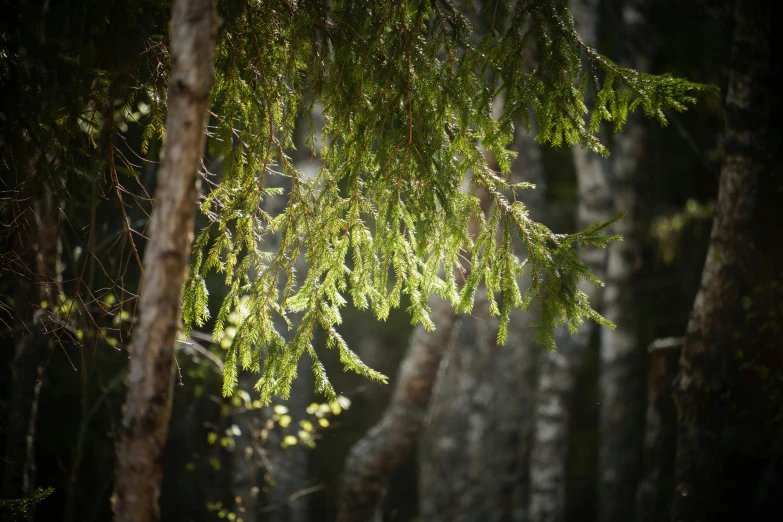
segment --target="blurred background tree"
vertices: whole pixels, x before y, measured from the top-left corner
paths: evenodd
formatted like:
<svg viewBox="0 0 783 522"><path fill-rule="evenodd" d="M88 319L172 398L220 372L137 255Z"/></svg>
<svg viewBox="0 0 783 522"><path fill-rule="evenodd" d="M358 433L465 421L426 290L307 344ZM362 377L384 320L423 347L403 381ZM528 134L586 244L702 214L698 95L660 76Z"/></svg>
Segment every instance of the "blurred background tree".
<svg viewBox="0 0 783 522"><path fill-rule="evenodd" d="M345 501L344 466L353 445L379 420L381 429L415 428L401 446L392 446L394 464L371 478L380 489L372 511L383 520L668 520L674 494L683 497L682 469L675 476L676 414L668 389L678 370L678 352L702 277L725 158L747 153L748 143L725 137L737 122L755 127L750 150L758 177L749 226L740 249L747 252L741 282L724 309L728 331L720 348L718 384L701 399L720 409L719 425L708 428L715 440L709 462L717 477L697 502L712 502L713 520L737 520L779 510L783 473L783 374L780 356L782 254L776 232L781 224L780 102L769 90L780 59L753 50L774 44L769 26L741 17L765 2L604 0L571 3L581 35L620 64L719 86L722 96L706 96L685 115L667 111L668 129L644 119L630 119L626 132L609 140L608 197L586 190L581 151L536 145L519 126L510 148L520 152L509 173L514 180L535 182L538 188L521 194L532 215L556 232L574 232L585 211L629 212L616 228L627 238L606 250L607 275L601 312L619 325L617 331L598 330L562 341L582 343L575 359L567 347L551 355L531 342L536 311L513 315L505 348L494 344L497 329L479 292L473 314L445 318L444 329L414 334L407 312L393 309L385 322L376 322L370 312L346 305L339 333L370 367L389 377L389 387L341 371L343 364L318 335L313 341L341 401L331 405L311 396L303 367L288 402L260 403L252 375L239 377L239 389L232 399L221 395L225 354L238 325L230 322L218 338L198 329L176 345L177 382L163 463L162 520L334 520ZM38 503L33 515L40 520L108 520L129 339L136 315L136 297L165 115L165 91L171 64L166 38L171 5L151 2L18 2L4 1L0 26L0 145L2 149L2 282L2 379L3 500L33 497L37 485L55 490ZM411 383L401 358L429 341L439 348L430 377L431 399L420 400L416 419L396 418L392 387ZM292 144L286 151L295 169L315 178L318 158L308 147L309 122L292 122ZM735 110L724 103L731 73L744 63L754 63L752 102ZM211 308L217 310L228 292L221 274L206 275ZM226 155L210 151L201 167L220 181L226 174ZM542 494L558 499L550 519L535 506ZM568 387L553 381L552 364L568 364ZM229 23L243 2L224 2L218 8ZM758 38L736 37L737 19L750 26ZM547 382L562 408L555 413L546 400ZM553 423L558 426L558 449L540 449L551 439ZM776 20L781 7L771 5L760 20ZM469 19L482 32L481 14ZM198 217L197 231L208 224L205 216Z"/></svg>

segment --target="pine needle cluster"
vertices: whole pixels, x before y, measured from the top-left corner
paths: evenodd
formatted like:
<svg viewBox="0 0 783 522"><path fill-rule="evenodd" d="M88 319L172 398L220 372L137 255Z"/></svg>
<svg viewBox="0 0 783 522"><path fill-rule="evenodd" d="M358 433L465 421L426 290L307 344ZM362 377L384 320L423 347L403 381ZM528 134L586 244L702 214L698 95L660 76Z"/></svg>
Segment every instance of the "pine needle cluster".
<svg viewBox="0 0 783 522"><path fill-rule="evenodd" d="M226 355L224 394L232 394L239 369L261 372L257 387L265 404L274 396L288 397L300 357L307 355L312 362L316 390L332 401L336 396L313 344L317 329L324 331L328 348L338 350L344 367L379 382L386 378L363 363L340 336L341 309L349 300L382 320L405 301L413 323L433 328L427 299L434 293L451 301L458 312L471 312L478 287L485 285L491 314L501 317L497 343L504 344L511 310L541 304L535 340L554 350L553 328L563 322L573 331L586 318L611 327L592 307L577 285L584 280L601 285L577 255L577 245L602 248L618 237L606 232L613 222L598 223L576 234L557 234L531 219L519 195L532 185L509 182L515 121L531 128L529 114L535 118L538 143L579 145L604 156L608 152L596 137L603 121L620 130L630 112L638 108L664 124L667 109L682 110L706 87L669 76L652 76L621 67L582 42L562 0L486 1L478 8L451 0L221 1L217 5L224 20L218 40L209 145L211 154L223 158L224 174L200 204L210 223L197 237L182 313L187 329L204 325L210 317L206 276L211 272L223 273L229 291L215 318L215 335L219 337L231 312L241 304L246 308ZM302 115L310 119L308 144L322 165L316 177L305 177L289 156L295 124ZM284 212L270 216L261 202L283 193L268 184L270 175L291 179ZM298 274L294 264L302 251L307 261L306 273ZM262 246L273 234L279 237L278 248L271 253ZM519 238L527 251L524 260L515 254L514 239ZM292 332L289 340L276 327L282 317ZM525 269L530 273L528 288L517 284ZM589 89L595 105L589 112L584 100ZM323 126L313 124L313 112L322 114ZM302 316L296 325L287 318L296 312Z"/></svg>

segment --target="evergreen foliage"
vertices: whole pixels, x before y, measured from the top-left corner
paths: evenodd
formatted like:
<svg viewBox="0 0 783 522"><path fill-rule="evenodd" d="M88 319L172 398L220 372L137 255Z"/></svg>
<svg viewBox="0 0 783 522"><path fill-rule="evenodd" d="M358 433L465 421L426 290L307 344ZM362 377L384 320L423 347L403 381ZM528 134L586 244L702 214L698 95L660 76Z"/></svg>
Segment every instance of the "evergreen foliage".
<svg viewBox="0 0 783 522"><path fill-rule="evenodd" d="M37 488L30 497L15 499L0 499L0 515L3 515L3 520L22 520L28 517L36 505L51 495L55 489L51 487L45 488Z"/></svg>
<svg viewBox="0 0 783 522"><path fill-rule="evenodd" d="M503 345L512 307L527 308L537 299L542 310L535 337L540 344L554 350L553 328L564 322L572 332L586 318L611 327L590 305L577 283L584 280L601 285L577 256L576 245L602 248L617 237L606 232L613 222L598 223L577 234L557 234L530 219L517 192L534 187L507 181L514 155L509 149L516 120L531 128L528 113L534 113L539 143L580 145L604 156L608 152L596 136L603 121L620 130L629 112L639 108L665 125L665 109L683 110L706 87L666 75L653 76L620 67L582 42L562 0L483 1L478 13L468 1L459 5L449 0L297 2L221 0L217 6L225 20L218 39L209 152L224 159L225 172L219 184L213 185L200 206L211 222L197 238L182 310L187 331L208 321L206 276L211 271L223 273L230 291L216 315L215 336L219 338L231 313L247 295L247 312L237 328L226 357L224 394L232 394L239 369L262 372L256 388L266 404L274 394L287 398L300 356L310 356L317 391L332 400L336 396L312 343L317 328L326 332L327 347L338 350L345 368L382 382L386 378L365 365L336 331L349 295L356 307L370 309L381 321L406 298L412 321L432 328L427 297L435 293L451 301L459 312L470 312L478 286L486 285L491 314L501 317L497 342ZM310 118L308 144L323 162L316 178L305 178L285 152L293 148L292 132L300 114ZM280 195L279 189L267 188L268 175L292 180L286 208L279 216L268 215L261 200ZM275 327L275 317L302 313L290 342ZM281 236L276 252L262 250L263 241L275 232ZM293 265L302 251L308 263L307 274L297 274ZM514 254L514 236L519 236L526 249L526 260ZM524 270L530 270L530 287L521 290L516 282ZM587 89L594 89L594 108L589 112L585 103ZM317 130L311 113L321 110L325 124ZM492 156L500 171L491 170L486 156ZM491 203L487 212L482 208L481 196Z"/></svg>
<svg viewBox="0 0 783 522"><path fill-rule="evenodd" d="M311 358L317 390L331 400L335 397L312 341L320 328L346 368L378 381L386 378L363 364L339 335L340 309L350 299L382 320L405 301L413 321L432 328L427 297L435 293L451 301L459 312L470 312L477 289L485 285L492 314L500 317L499 343L504 343L511 309L540 301L541 316L535 336L540 344L554 350L553 327L565 322L572 331L586 318L608 325L576 287L582 279L600 285L576 255L576 245L604 247L613 238L605 222L573 235L557 234L530 219L520 196L532 185L508 181L514 154L508 150L517 121L531 130L531 113L541 144L576 144L607 155L596 134L605 121L619 131L629 112L639 108L665 125L665 110L682 110L706 87L666 75L652 76L618 66L581 41L563 0L482 1L424 0L263 1L217 0L217 8L224 20L218 35L208 151L224 165L221 179L210 186L200 206L210 223L197 237L183 304L185 329L204 325L210 317L206 276L214 271L224 274L229 293L215 316L215 338L222 338L230 314L247 298L247 308L226 355L224 392L231 395L240 369L262 372L257 386L265 403L274 395L287 396L301 355ZM148 198L142 185L135 195L122 186L126 179L136 183L142 162L153 156L164 136L165 96L169 55L164 30L169 6L137 0L116 11L95 0L84 0L82 7L96 23L75 29L64 7L37 2L0 24L0 91L9 102L0 129L4 171L20 171L25 156L35 157L34 189L45 187L61 202L71 230L90 230L87 239L78 237L85 259L72 259L73 279L63 283L85 325L93 325L99 338L114 346L102 328L107 318L133 308L136 297L127 267L141 264L136 242L143 242L143 232L134 229L128 212L147 215ZM304 177L287 154L294 149L293 131L303 116L309 121L308 145L323 164L315 178ZM104 203L120 209L123 241L95 245L92 234ZM281 215L269 215L262 202L272 197L288 198ZM137 146L125 136L129 123L144 122ZM284 191L268 182L273 175L289 178L291 188ZM294 332L289 341L275 326L281 316ZM297 274L294 261L304 251L308 272ZM519 288L517 280L525 269L531 274L529 288ZM513 253L515 237L526 247L524 260ZM131 40L109 38L119 23ZM87 264L95 262L99 276L85 278ZM276 252L265 248L274 233L280 240ZM3 261L0 271L12 273L13 261ZM322 127L313 120L314 112L323 115ZM296 328L288 316L301 313ZM585 100L589 95L595 102L589 112ZM105 305L117 293L118 305Z"/></svg>

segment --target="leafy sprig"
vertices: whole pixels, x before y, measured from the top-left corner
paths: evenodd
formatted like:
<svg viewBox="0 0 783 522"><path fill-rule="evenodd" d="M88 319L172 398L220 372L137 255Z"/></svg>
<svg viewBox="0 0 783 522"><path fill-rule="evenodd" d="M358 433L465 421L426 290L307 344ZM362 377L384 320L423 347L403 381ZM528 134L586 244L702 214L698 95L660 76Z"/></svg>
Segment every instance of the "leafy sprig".
<svg viewBox="0 0 783 522"><path fill-rule="evenodd" d="M243 2L225 0L219 4L225 20L218 42L210 149L226 166L221 180L202 201L202 210L211 223L196 240L189 281L185 287L183 314L187 329L205 324L209 317L205 279L209 272L223 272L229 291L215 319L216 337L226 328L226 319L247 295L246 310L226 354L224 394L232 394L239 369L261 372L257 387L265 404L275 395L287 398L301 356L311 357L316 390L332 401L336 396L312 343L317 329L325 331L327 348L338 350L345 368L380 382L386 378L365 365L339 335L340 310L350 298L356 307L370 309L381 321L406 298L412 321L433 329L427 297L434 292L452 301L458 312L470 312L478 286L485 285L491 314L501 317L497 342L504 344L511 310L539 301L541 316L534 339L554 350L553 328L563 322L573 331L586 318L611 327L590 305L577 283L584 280L601 285L577 255L577 244L601 248L618 237L605 232L617 218L571 235L556 234L530 218L517 193L528 186L508 182L514 156L509 149L516 120L530 127L529 112L534 113L540 144L578 144L600 154L608 153L596 136L604 120L619 130L636 107L664 124L666 109L682 110L706 87L669 76L648 75L617 66L581 41L563 1L522 0L511 7L505 2L486 2L481 13L466 12L450 1L335 1L330 8L316 2ZM298 117L309 118L308 146L323 164L315 177L305 177L285 151L293 150ZM269 201L283 197L267 183L279 175L291 181L281 211L269 212ZM513 247L516 236L525 247L526 259L518 258ZM584 99L591 88L596 90L594 108L589 112ZM521 290L517 282L526 269L529 273L530 287ZM303 251L308 270L300 275L295 263ZM323 127L313 124L313 112L321 113ZM487 157L491 156L500 171L490 169ZM288 316L302 314L295 326Z"/></svg>

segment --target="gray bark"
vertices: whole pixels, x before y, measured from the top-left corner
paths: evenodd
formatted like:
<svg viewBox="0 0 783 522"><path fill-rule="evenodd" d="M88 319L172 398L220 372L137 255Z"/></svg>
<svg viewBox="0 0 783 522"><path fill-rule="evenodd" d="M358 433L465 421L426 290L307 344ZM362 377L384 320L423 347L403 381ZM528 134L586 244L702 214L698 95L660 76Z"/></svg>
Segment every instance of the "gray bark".
<svg viewBox="0 0 783 522"><path fill-rule="evenodd" d="M413 333L408 351L401 365L390 404L379 422L361 439L353 446L347 459L343 479L342 503L338 517L339 522L366 522L376 517L384 497L390 473L402 463L415 444L424 420L443 355L455 335L456 321L449 302L433 299L432 316L437 330L429 332L419 325Z"/></svg>
<svg viewBox="0 0 783 522"><path fill-rule="evenodd" d="M170 31L174 66L170 77L164 151L158 175L155 203L148 233L149 239L144 256L138 326L134 329L129 351L128 389L118 449L118 462L112 501L116 522L143 522L159 520L158 501L162 479L162 455L170 420L173 378L172 365L181 304L181 293L191 248L196 207L196 183L205 141L209 94L217 17L211 0L174 0Z"/></svg>
<svg viewBox="0 0 783 522"><path fill-rule="evenodd" d="M489 317L486 297L478 293L472 314L461 317L461 327L453 345L444 357L433 392L429 411L419 447L419 491L421 515L427 522L477 520L499 511L496 498L485 498L487 491L496 490L495 482L507 480L508 471L495 469L492 463L486 460L484 439L491 431L489 411L499 405L491 382L493 355L497 357L504 348L495 346L493 335L498 323ZM508 448L492 448L498 451ZM507 466L514 461L506 461Z"/></svg>
<svg viewBox="0 0 783 522"><path fill-rule="evenodd" d="M306 522L310 520L309 503L309 496L298 494L308 488L309 472L309 450L301 443L284 449L280 445L285 434L278 426L270 431L265 451L269 467L265 471L265 481L270 489L265 497L265 507L259 509L262 515L260 519L269 522ZM289 414L292 418L291 429L295 435L299 425L299 421L307 417L305 410L311 401L312 383L312 373L308 359L304 357L300 360L296 382L292 384L291 396L289 400L278 402L289 408ZM272 414L271 409L265 408L261 418L269 424Z"/></svg>
<svg viewBox="0 0 783 522"><path fill-rule="evenodd" d="M535 321L536 313L514 310L505 346L496 346L497 320L489 316L486 298L477 298L473 315L462 317L462 328L453 348L444 360L444 369L438 378L430 409L429 420L422 435L420 447L420 512L427 521L492 520L524 520L528 493L528 463L535 382L536 348L533 342L531 323ZM519 154L512 176L514 182L528 181L538 188L520 194L534 219L541 220L545 212L543 171L540 150L531 136L521 130L514 145ZM529 283L526 277L519 284L523 288ZM525 256L522 245L518 245L520 255Z"/></svg>
<svg viewBox="0 0 783 522"><path fill-rule="evenodd" d="M530 459L532 447L534 424L535 396L537 383L538 349L532 339L533 328L538 316L537 306L526 313L520 310L513 311L506 347L512 352L508 366L504 360L499 361L498 370L504 377L505 386L497 392L502 396L507 393L515 398L507 409L496 412L511 425L516 434L517 452L514 461L513 485L510 510L511 519L516 522L526 520L530 494ZM536 184L535 192L522 195L530 213L531 218L544 223L549 217L546 199L546 183L541 150L533 138L537 130L533 127L530 135L518 133L516 149L519 153L514 175L518 181L527 181ZM524 288L529 282L529 278L524 275L520 287ZM521 254L522 245L518 245Z"/></svg>
<svg viewBox="0 0 783 522"><path fill-rule="evenodd" d="M600 411L600 439L598 465L598 522L608 522L633 519L634 495L640 467L643 416L641 398L642 352L638 343L635 295L635 277L637 262L640 257L639 244L639 232L636 219L636 206L640 164L644 157L645 145L645 128L640 114L631 114L622 133L616 135L612 163L615 213L625 212L626 216L614 226L614 232L623 235L623 240L614 242L608 248L607 275L603 301L603 315L616 325L616 329L602 329L600 343L599 393ZM644 30L644 0L628 0L622 4L623 33L629 40ZM640 70L645 70L645 58L637 51L630 51L625 59L625 65Z"/></svg>
<svg viewBox="0 0 783 522"><path fill-rule="evenodd" d="M570 424L570 407L577 371L589 344L593 324L583 324L573 336L561 327L556 333L557 350L543 355L539 372L535 412L535 427L531 456L529 518L530 522L561 522L566 513L566 496L567 446ZM606 160L587 150L575 147L573 151L579 200L576 225L580 229L610 218L613 210L609 166ZM568 3L578 31L586 43L595 45L598 8L598 0L573 0ZM579 255L597 278L604 280L606 268L606 252L598 249L582 249ZM588 297L592 307L601 312L603 289L582 283L580 288Z"/></svg>
<svg viewBox="0 0 783 522"><path fill-rule="evenodd" d="M672 520L694 522L720 519L722 476L722 433L725 413L721 394L726 391L725 358L733 347L733 335L740 327L735 320L739 298L748 286L747 257L754 249L752 221L756 205L756 193L759 175L763 168L766 121L768 117L767 79L771 64L770 40L772 4L761 0L739 0L735 7L735 25L728 90L726 97L725 155L722 163L717 203L708 250L700 284L690 316L680 361L680 369L674 393L678 416L675 486L671 516Z"/></svg>

